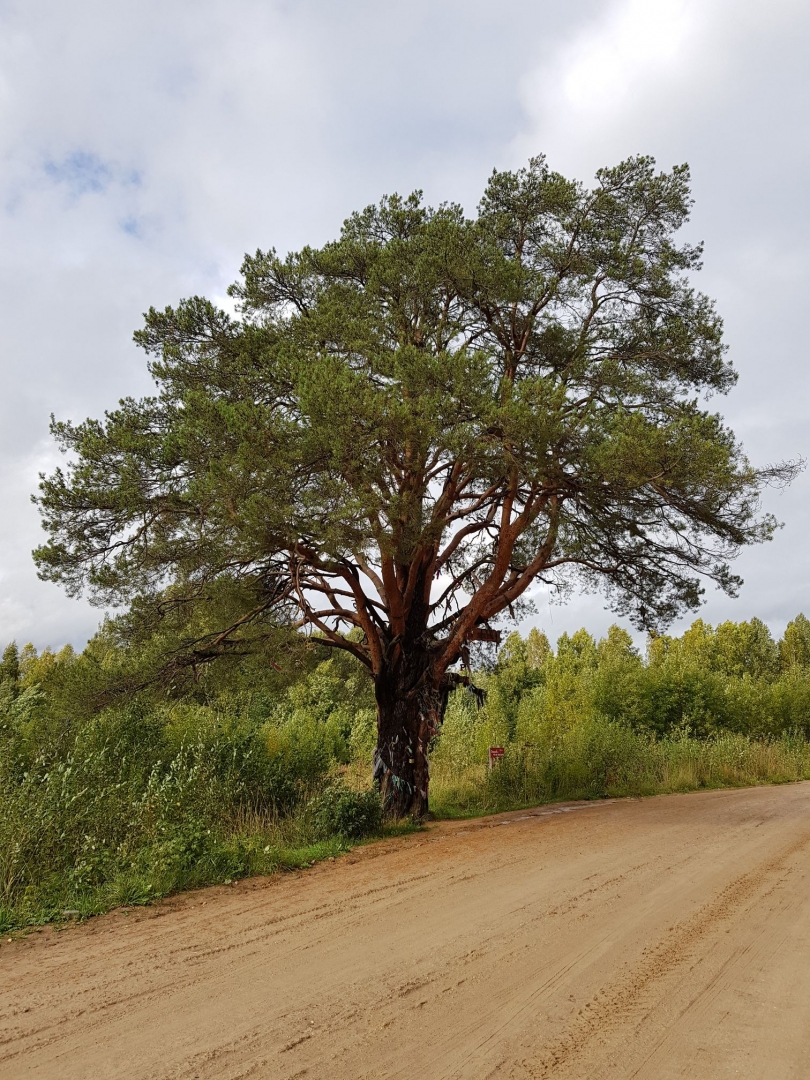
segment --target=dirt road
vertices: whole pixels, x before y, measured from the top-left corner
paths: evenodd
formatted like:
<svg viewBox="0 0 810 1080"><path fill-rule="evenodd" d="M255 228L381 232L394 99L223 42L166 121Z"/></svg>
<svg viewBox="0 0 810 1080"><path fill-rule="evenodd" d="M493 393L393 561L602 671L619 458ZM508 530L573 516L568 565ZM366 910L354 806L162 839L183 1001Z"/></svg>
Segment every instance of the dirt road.
<svg viewBox="0 0 810 1080"><path fill-rule="evenodd" d="M432 827L427 833L371 846L303 873L197 892L152 909L118 913L60 933L46 932L0 947L0 1078L55 1080L301 1078L330 1080L370 1078L635 1078L639 1080L810 1077L810 787L806 784L554 808Z"/></svg>

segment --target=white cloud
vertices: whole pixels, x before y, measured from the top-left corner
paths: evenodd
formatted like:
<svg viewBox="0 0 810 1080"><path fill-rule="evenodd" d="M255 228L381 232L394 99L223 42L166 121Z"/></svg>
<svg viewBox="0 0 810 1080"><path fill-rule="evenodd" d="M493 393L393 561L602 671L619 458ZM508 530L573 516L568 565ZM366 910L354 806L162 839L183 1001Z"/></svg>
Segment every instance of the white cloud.
<svg viewBox="0 0 810 1080"><path fill-rule="evenodd" d="M528 123L512 144L514 157L521 159L541 145L561 168L590 173L607 159L638 152L678 153L712 136L719 151L731 133L744 139L746 123L752 136L761 122L763 108L782 108L782 117L773 117L778 129L797 104L779 91L786 75L796 74L805 87L805 72L796 73L795 66L804 62L810 12L799 0L774 0L767 7L755 0L611 0L555 50L523 75L519 90Z"/></svg>
<svg viewBox="0 0 810 1080"><path fill-rule="evenodd" d="M697 19L695 7L680 0L629 0L610 11L601 25L588 28L565 52L560 67L560 93L573 111L581 115L608 118L630 98L644 88L651 77L656 80L677 70L691 35L695 32Z"/></svg>
<svg viewBox="0 0 810 1080"><path fill-rule="evenodd" d="M130 342L141 312L195 292L222 297L245 251L274 244L281 249L331 237L346 214L386 192L424 187L430 200L455 199L472 208L492 167L513 166L544 149L553 167L587 180L595 168L636 152L653 152L665 166L688 159L693 165L697 200L694 229L708 241L703 287L717 297L742 378L728 411L760 460L806 451L803 427L795 421L810 393L810 367L804 361L803 300L810 288L805 181L808 169L807 53L810 12L795 0L620 0L572 0L564 6L547 0L355 0L293 4L279 0L185 0L113 5L105 0L0 0L0 358L4 392L0 400L0 645L11 636L57 645L91 632L99 613L61 598L54 586L38 583L28 554L41 535L28 495L53 452L46 429L49 412L75 419L99 415L122 395L150 389L141 357ZM805 490L799 486L776 506L789 525L769 551L753 553L745 569L749 588L731 613L810 611L810 565L799 536ZM568 609L572 619L602 619L599 600L587 597ZM553 609L555 625L567 624L566 609Z"/></svg>

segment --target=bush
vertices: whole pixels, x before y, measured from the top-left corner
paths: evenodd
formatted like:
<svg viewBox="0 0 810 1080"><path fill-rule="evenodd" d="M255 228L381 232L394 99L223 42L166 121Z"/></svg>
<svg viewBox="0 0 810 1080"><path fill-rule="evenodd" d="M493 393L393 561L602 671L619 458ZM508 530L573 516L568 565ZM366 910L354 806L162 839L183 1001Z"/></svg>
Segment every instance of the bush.
<svg viewBox="0 0 810 1080"><path fill-rule="evenodd" d="M382 826L382 803L378 791L374 789L358 792L351 790L342 783L334 783L321 792L310 804L315 832L320 838L336 835L355 840L379 833Z"/></svg>

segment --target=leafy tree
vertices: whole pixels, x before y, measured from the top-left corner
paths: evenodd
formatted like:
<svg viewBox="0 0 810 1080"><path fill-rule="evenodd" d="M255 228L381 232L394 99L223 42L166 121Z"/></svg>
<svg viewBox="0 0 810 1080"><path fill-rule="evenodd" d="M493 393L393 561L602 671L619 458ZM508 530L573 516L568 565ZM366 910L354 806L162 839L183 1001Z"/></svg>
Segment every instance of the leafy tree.
<svg viewBox="0 0 810 1080"><path fill-rule="evenodd" d="M514 631L509 634L498 652L497 663L497 670L502 670L511 667L520 665L525 666L528 662L528 646L518 631Z"/></svg>
<svg viewBox="0 0 810 1080"><path fill-rule="evenodd" d="M713 627L702 619L698 617L683 634L675 649L687 663L693 663L707 671L714 670L717 658L716 639Z"/></svg>
<svg viewBox="0 0 810 1080"><path fill-rule="evenodd" d="M607 636L598 643L597 652L600 663L629 660L635 662L639 659L638 651L635 647L631 635L624 629L615 624L609 627Z"/></svg>
<svg viewBox="0 0 810 1080"><path fill-rule="evenodd" d="M514 737L519 704L525 694L540 683L542 677L537 666L530 664L528 642L524 640L518 632L514 631L508 635L498 653L496 666L488 682L486 702L488 715L501 721L499 728L508 733L509 740Z"/></svg>
<svg viewBox="0 0 810 1080"><path fill-rule="evenodd" d="M535 668L540 668L551 653L550 643L545 633L533 626L528 635L526 644L527 648L527 661L530 667Z"/></svg>
<svg viewBox="0 0 810 1080"><path fill-rule="evenodd" d="M810 622L804 614L800 614L786 626L785 634L778 645L781 668L786 671L810 668Z"/></svg>
<svg viewBox="0 0 810 1080"><path fill-rule="evenodd" d="M16 642L11 642L5 647L0 660L0 684L5 684L10 688L12 692L16 692L20 677L20 659L18 647Z"/></svg>
<svg viewBox="0 0 810 1080"><path fill-rule="evenodd" d="M642 722L642 687L644 671L641 657L627 631L614 624L609 628L607 636L597 644L597 669L594 681L594 706L598 713L615 721L624 721L636 726Z"/></svg>
<svg viewBox="0 0 810 1080"><path fill-rule="evenodd" d="M560 664L576 670L585 670L595 668L598 662L598 656L596 642L590 633L583 628L570 635L563 633L559 638L557 644L557 659Z"/></svg>
<svg viewBox="0 0 810 1080"><path fill-rule="evenodd" d="M716 630L716 668L725 674L735 676L748 675L753 678L775 677L779 669L779 658L778 649L766 624L756 617L747 622L735 623L729 621L719 624Z"/></svg>
<svg viewBox="0 0 810 1080"><path fill-rule="evenodd" d="M280 257L273 250L245 258L241 280L231 289L240 317L232 317L200 297L148 315L135 340L150 355L157 396L123 402L102 421L54 422L53 432L72 462L42 481L39 503L50 540L35 553L41 575L77 592L87 585L99 603L133 601L158 614L164 597L191 610L225 582L240 594L239 611L206 639L215 655L275 619L320 632L322 645L354 654L373 677L378 719L374 770L390 812L424 814L428 803L428 749L471 641L498 639L495 620L525 603L531 584L604 586L615 609L651 629L700 604L703 576L733 594L740 584L727 565L742 547L768 539L776 523L757 509L763 483L790 479L792 467L754 470L720 417L700 406L699 396L729 390L736 376L724 357L720 318L685 276L700 267L701 248L674 241L691 207L687 166L656 174L653 159L640 157L599 172L593 190L550 171L540 157L518 172L494 172L472 221L454 204L428 209L418 195L389 198L348 218L337 241Z"/></svg>

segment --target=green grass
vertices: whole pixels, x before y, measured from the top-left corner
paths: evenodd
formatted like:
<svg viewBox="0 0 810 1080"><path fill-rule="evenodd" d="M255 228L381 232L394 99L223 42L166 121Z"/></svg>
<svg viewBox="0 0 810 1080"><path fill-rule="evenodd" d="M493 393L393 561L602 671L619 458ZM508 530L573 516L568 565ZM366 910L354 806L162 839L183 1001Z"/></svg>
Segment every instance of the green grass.
<svg viewBox="0 0 810 1080"><path fill-rule="evenodd" d="M174 893L211 884L231 882L245 876L302 869L324 859L335 857L349 849L350 843L340 838L297 846L274 846L270 843L262 846L263 835L237 837L223 844L206 859L193 867L156 860L152 866L141 869L120 869L102 884L77 889L65 875L56 875L20 899L14 907L0 907L0 934L23 928L102 914L116 907L148 904Z"/></svg>
<svg viewBox="0 0 810 1080"><path fill-rule="evenodd" d="M657 739L618 725L600 721L582 724L543 744L507 746L504 758L491 771L483 764L438 758L432 770L431 809L437 818L470 817L529 807L552 801L641 796L716 788L784 783L810 779L810 744L802 737L788 736L764 742L729 733L701 740L684 736Z"/></svg>
<svg viewBox="0 0 810 1080"><path fill-rule="evenodd" d="M294 818L280 823L269 823L263 827L243 827L212 842L196 860L189 860L178 842L169 850L144 849L134 866L115 868L103 882L77 887L69 874L54 872L17 895L13 906L0 906L0 935L27 928L88 918L121 907L146 905L182 891L218 884L229 884L245 877L305 869L325 860L335 858L362 844L378 838L401 835L414 830L416 826L409 822L396 822L384 825L373 836L353 839L338 835L319 840L295 839L294 833L306 831Z"/></svg>

